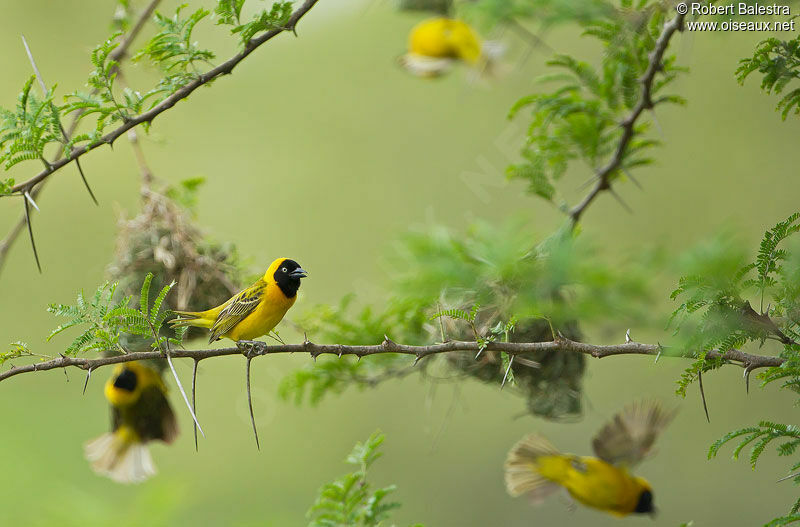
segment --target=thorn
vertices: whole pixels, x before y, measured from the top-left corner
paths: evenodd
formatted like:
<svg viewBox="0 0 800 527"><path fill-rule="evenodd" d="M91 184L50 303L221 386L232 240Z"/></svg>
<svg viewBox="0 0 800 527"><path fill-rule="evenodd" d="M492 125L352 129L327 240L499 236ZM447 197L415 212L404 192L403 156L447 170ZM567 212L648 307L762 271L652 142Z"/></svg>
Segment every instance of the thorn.
<svg viewBox="0 0 800 527"><path fill-rule="evenodd" d="M248 356L246 366L246 383L248 402L252 426L257 447L260 452L260 446L258 434L254 416L251 394L250 379L250 367L252 359Z"/></svg>
<svg viewBox="0 0 800 527"><path fill-rule="evenodd" d="M658 347L658 352L655 359L654 364L657 364L661 356L663 350L663 346L659 343L657 343Z"/></svg>
<svg viewBox="0 0 800 527"><path fill-rule="evenodd" d="M193 364L192 381L192 408L196 416L196 381L199 359L195 359ZM197 431L197 425L193 422L193 429L194 439L196 451L200 450L199 449Z"/></svg>
<svg viewBox="0 0 800 527"><path fill-rule="evenodd" d="M41 211L40 210L38 206L31 195L28 190L24 190L24 196L37 211Z"/></svg>
<svg viewBox="0 0 800 527"><path fill-rule="evenodd" d="M634 178L632 174L627 168L623 168L622 170L626 175L640 190L644 190L643 187L636 178Z"/></svg>
<svg viewBox="0 0 800 527"><path fill-rule="evenodd" d="M753 369L751 365L747 365L745 368L743 375L745 379L746 387L746 393L749 394L749 385L750 373L751 373Z"/></svg>
<svg viewBox="0 0 800 527"><path fill-rule="evenodd" d="M362 355L357 355L357 362L361 362L360 361L362 357Z"/></svg>
<svg viewBox="0 0 800 527"><path fill-rule="evenodd" d="M800 472L798 472L784 477L776 481L776 483L779 483L786 480L800 476Z"/></svg>
<svg viewBox="0 0 800 527"><path fill-rule="evenodd" d="M311 343L308 338L306 332L304 332L304 338L303 345L306 346L310 345Z"/></svg>
<svg viewBox="0 0 800 527"><path fill-rule="evenodd" d="M478 352L475 357L475 360L477 360L480 356L484 350L485 348L486 347L483 347L479 348Z"/></svg>
<svg viewBox="0 0 800 527"><path fill-rule="evenodd" d="M515 355L511 355L509 362L509 364L507 368L501 384L501 390L503 389L515 358Z"/></svg>
<svg viewBox="0 0 800 527"><path fill-rule="evenodd" d="M341 347L340 346L338 354L338 358L341 358L342 357L343 351Z"/></svg>
<svg viewBox="0 0 800 527"><path fill-rule="evenodd" d="M627 329L625 336L625 342L627 343L629 343L633 342L630 335L631 331L630 329L631 328Z"/></svg>
<svg viewBox="0 0 800 527"><path fill-rule="evenodd" d="M29 203L26 199L24 202L24 209L26 218L26 222L33 252L38 270L42 274L42 270L36 246L32 227L30 217L30 210Z"/></svg>
<svg viewBox="0 0 800 527"><path fill-rule="evenodd" d="M702 379L702 372L698 372L698 379L700 392L706 417L708 422L710 423L710 419L705 396L704 391Z"/></svg>
<svg viewBox="0 0 800 527"><path fill-rule="evenodd" d="M203 431L198 421L193 409L188 400L188 398L178 376L171 359L171 356L168 351L165 351L166 359L177 385L182 396L188 408L193 419L195 424L203 437L206 438Z"/></svg>
<svg viewBox="0 0 800 527"><path fill-rule="evenodd" d="M89 380L90 380L92 369L93 368L89 367L87 373L84 385L82 394L85 395Z"/></svg>
<svg viewBox="0 0 800 527"><path fill-rule="evenodd" d="M652 101L650 101L648 108L652 117L654 123L656 126L660 137L664 139L664 133L656 114L654 108Z"/></svg>
<svg viewBox="0 0 800 527"><path fill-rule="evenodd" d="M417 353L414 361L412 367L417 365L417 363L425 356L420 353Z"/></svg>
<svg viewBox="0 0 800 527"><path fill-rule="evenodd" d="M626 204L612 186L608 186L608 190L612 195L627 212L633 214L633 210Z"/></svg>
<svg viewBox="0 0 800 527"><path fill-rule="evenodd" d="M74 161L78 169L82 181L92 200L96 206L99 206L99 203L88 182L87 178L86 178L79 160L77 157ZM66 133L62 127L62 131L65 139L67 138Z"/></svg>

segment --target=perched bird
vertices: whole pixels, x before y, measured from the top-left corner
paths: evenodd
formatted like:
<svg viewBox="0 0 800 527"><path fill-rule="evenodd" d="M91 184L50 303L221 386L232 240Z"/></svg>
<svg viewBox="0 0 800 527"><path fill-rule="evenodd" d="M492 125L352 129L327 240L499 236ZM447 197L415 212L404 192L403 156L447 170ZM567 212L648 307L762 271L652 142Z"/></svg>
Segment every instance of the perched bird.
<svg viewBox="0 0 800 527"><path fill-rule="evenodd" d="M657 402L629 405L600 430L593 440L593 449L597 457L562 454L545 439L537 434L529 435L516 444L509 453L505 465L505 480L508 493L513 496L528 495L534 502L538 502L562 487L578 502L617 516L625 516L632 513L655 513L652 488L647 481L630 473L628 469L642 460L649 454L658 434L673 418L675 412L665 411Z"/></svg>
<svg viewBox="0 0 800 527"><path fill-rule="evenodd" d="M267 334L281 321L288 310L295 302L301 279L308 275L293 259L277 258L270 266L262 278L221 305L206 311L196 312L175 311L180 317L169 322L172 327L192 326L210 329L209 343L224 337L235 341L252 340Z"/></svg>
<svg viewBox="0 0 800 527"><path fill-rule="evenodd" d="M483 42L475 31L463 21L449 18L438 17L425 20L413 27L409 35L408 52L399 58L400 64L413 74L422 77L435 77L446 73L457 60L477 68L486 68L503 53L501 48L497 42Z"/></svg>
<svg viewBox="0 0 800 527"><path fill-rule="evenodd" d="M105 384L104 393L111 405L112 431L101 436L85 445L85 454L95 471L120 483L138 483L157 473L146 443L153 440L161 440L169 444L178 436L178 429L175 417L166 396L167 389L157 370L141 361L118 364L111 377Z"/></svg>

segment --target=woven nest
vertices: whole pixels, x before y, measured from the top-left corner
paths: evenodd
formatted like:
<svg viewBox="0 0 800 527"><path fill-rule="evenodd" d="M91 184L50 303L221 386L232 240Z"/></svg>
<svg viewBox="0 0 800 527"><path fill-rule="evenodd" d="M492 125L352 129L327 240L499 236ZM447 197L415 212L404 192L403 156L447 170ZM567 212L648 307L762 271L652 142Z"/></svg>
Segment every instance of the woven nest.
<svg viewBox="0 0 800 527"><path fill-rule="evenodd" d="M236 250L232 244L221 244L210 241L194 223L188 211L169 198L151 190L143 190L142 210L132 219L120 218L115 253L108 270L111 280L118 282L117 294L138 299L142 283L148 273L154 273L150 297L163 286L175 281L176 285L165 299L166 308L173 310L202 310L221 304L239 291L241 277ZM186 334L187 338L199 337L206 332L201 328L192 328ZM128 345L132 348L140 347L141 343L129 341Z"/></svg>
<svg viewBox="0 0 800 527"><path fill-rule="evenodd" d="M582 381L585 369L585 357L581 354L538 351L518 355L512 367L517 390L525 397L527 410L530 414L551 419L560 419L580 416L582 412ZM501 384L506 373L499 352L484 351L476 362L474 352L447 353L447 359L451 366L467 375L488 383ZM518 322L514 331L509 336L510 342L540 342L553 341L551 327L545 319L526 319ZM576 322L570 322L558 328L566 338L577 341L582 338ZM447 328L447 334L466 340L475 338L459 324ZM494 324L496 320L486 320L477 326L483 332ZM531 361L538 363L539 367L533 367Z"/></svg>

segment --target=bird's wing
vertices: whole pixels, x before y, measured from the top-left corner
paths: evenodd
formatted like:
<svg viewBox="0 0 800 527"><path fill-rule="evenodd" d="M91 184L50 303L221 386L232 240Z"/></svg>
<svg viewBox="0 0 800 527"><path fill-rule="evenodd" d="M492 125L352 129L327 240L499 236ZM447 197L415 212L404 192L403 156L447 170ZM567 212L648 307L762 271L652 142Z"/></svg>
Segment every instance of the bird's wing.
<svg viewBox="0 0 800 527"><path fill-rule="evenodd" d="M629 405L619 413L597 433L592 442L594 452L600 458L608 463L625 465L630 467L640 462L649 454L658 435L674 416L675 412L666 410L656 402L643 402Z"/></svg>
<svg viewBox="0 0 800 527"><path fill-rule="evenodd" d="M220 312L214 324L211 328L211 334L209 342L213 342L231 330L252 312L262 300L267 284L262 280L261 280L237 294Z"/></svg>

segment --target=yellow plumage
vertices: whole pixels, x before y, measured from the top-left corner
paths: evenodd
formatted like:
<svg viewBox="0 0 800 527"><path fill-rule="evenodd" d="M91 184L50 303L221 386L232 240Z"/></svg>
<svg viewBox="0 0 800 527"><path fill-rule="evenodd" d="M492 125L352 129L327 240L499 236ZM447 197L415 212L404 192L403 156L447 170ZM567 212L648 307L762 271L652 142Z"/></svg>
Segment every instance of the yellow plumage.
<svg viewBox="0 0 800 527"><path fill-rule="evenodd" d="M624 516L633 513L654 513L653 494L650 484L645 480L631 474L627 468L639 462L649 453L657 435L672 418L672 413L663 411L658 404L630 406L619 414L597 434L594 440L594 448L599 457L579 456L561 453L544 438L535 434L529 435L516 444L509 453L505 467L506 488L512 496L528 495L533 501L539 501L561 488L565 489L577 502L619 516Z"/></svg>
<svg viewBox="0 0 800 527"><path fill-rule="evenodd" d="M104 387L104 393L111 406L112 414L112 431L93 440L85 445L86 456L94 471L121 483L138 483L157 473L146 443L157 439L171 444L178 432L176 420L166 396L166 387L157 370L142 362L135 361L117 365Z"/></svg>
<svg viewBox="0 0 800 527"><path fill-rule="evenodd" d="M487 63L495 58L493 51L498 50L497 46L491 45L487 46L469 25L460 20L439 17L425 20L413 27L409 35L408 46L408 52L399 59L400 63L413 74L424 77L433 77L445 73L455 61L461 61L472 66L477 66L482 62Z"/></svg>
<svg viewBox="0 0 800 527"><path fill-rule="evenodd" d="M275 328L295 302L301 278L308 275L295 261L285 258L277 258L269 267L262 278L221 305L205 311L195 312L178 311L179 318L169 321L173 327L192 326L211 329L209 343L224 337L235 341L244 340L252 340L267 334Z"/></svg>

